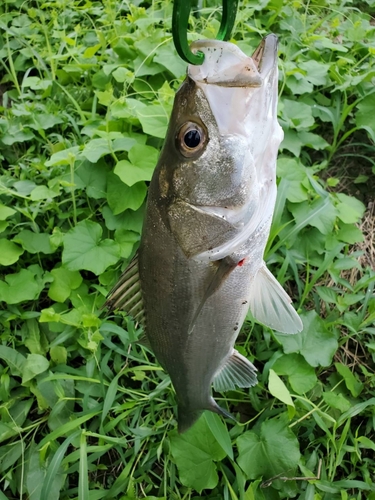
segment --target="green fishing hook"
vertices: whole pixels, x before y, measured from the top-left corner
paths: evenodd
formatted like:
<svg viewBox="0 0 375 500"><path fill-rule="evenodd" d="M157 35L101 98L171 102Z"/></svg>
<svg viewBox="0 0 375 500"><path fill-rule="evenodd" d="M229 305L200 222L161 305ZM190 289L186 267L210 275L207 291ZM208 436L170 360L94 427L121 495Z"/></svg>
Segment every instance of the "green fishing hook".
<svg viewBox="0 0 375 500"><path fill-rule="evenodd" d="M204 59L204 54L199 51L195 54L191 51L187 40L188 22L191 9L191 0L174 0L172 19L172 33L175 46L178 53L183 60L191 64L196 65L202 64ZM229 39L235 22L236 15L238 4L238 0L223 0L223 9L221 23L216 39L225 41Z"/></svg>

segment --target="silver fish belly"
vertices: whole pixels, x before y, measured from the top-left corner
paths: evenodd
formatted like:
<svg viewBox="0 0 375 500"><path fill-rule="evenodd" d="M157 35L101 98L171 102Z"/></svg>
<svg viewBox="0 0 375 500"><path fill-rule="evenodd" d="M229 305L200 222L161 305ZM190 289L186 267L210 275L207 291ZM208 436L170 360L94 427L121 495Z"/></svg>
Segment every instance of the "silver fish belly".
<svg viewBox="0 0 375 500"><path fill-rule="evenodd" d="M302 322L290 302L289 297L265 266L263 255L269 233L276 197L276 156L283 134L276 117L277 97L277 38L270 34L262 42L251 58L231 43L207 40L192 43L192 50L204 52L205 60L201 66L189 66L187 78L177 93L164 146L150 184L146 213L138 258L124 274L110 295L106 305L112 309L123 308L137 318L144 317L146 335L159 362L170 375L176 393L178 405L178 427L180 432L187 430L206 409L227 416L231 416L216 404L211 394L211 386L220 391L256 385L256 368L233 348L249 307L255 319L266 326L285 333L296 333L302 329Z"/></svg>

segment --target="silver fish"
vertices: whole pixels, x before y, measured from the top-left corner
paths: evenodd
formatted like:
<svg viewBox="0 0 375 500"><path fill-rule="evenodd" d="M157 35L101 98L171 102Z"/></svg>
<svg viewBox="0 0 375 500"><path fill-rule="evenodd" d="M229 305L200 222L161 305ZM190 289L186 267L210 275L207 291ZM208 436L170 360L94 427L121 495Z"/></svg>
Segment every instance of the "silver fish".
<svg viewBox="0 0 375 500"><path fill-rule="evenodd" d="M249 308L256 321L280 332L295 333L302 330L302 323L287 294L265 266L263 255L269 233L276 197L276 155L283 133L277 121L277 37L269 34L249 58L234 44L213 40L203 40L192 43L192 50L204 52L205 58L202 66L188 66L187 78L177 92L165 142L149 188L147 207L138 259L133 261L109 296L107 306L112 309L121 308L145 324L146 335L159 362L170 375L177 396L179 433L187 430L205 409L227 416L227 412L218 406L211 394L211 385L218 391L256 385L256 367L234 349L234 344Z"/></svg>

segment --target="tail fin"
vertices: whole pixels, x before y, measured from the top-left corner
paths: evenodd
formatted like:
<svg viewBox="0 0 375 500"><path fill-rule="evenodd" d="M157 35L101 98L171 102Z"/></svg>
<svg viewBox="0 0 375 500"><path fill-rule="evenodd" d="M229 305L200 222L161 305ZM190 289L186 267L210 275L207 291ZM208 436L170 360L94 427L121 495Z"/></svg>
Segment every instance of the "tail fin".
<svg viewBox="0 0 375 500"><path fill-rule="evenodd" d="M236 422L236 418L227 411L219 406L211 396L209 403L207 407L201 410L187 411L184 406L178 404L178 431L180 434L185 432L196 422L203 412L204 409L206 409L218 414L226 418L228 418Z"/></svg>
<svg viewBox="0 0 375 500"><path fill-rule="evenodd" d="M226 418L228 418L235 422L237 422L236 418L229 412L226 410L220 407L212 397L211 396L210 402L210 406L208 409L213 412L218 414Z"/></svg>
<svg viewBox="0 0 375 500"><path fill-rule="evenodd" d="M198 419L201 415L203 411L203 410L190 411L186 411L186 410L182 405L178 405L178 431L180 434L186 432Z"/></svg>

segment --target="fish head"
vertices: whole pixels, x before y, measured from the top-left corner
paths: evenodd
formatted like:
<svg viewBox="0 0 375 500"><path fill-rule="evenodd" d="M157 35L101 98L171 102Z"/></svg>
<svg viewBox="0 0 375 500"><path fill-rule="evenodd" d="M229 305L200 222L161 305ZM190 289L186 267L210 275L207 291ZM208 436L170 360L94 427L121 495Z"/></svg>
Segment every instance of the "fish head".
<svg viewBox="0 0 375 500"><path fill-rule="evenodd" d="M191 44L192 52L202 51L205 57L202 65L188 67L187 78L177 92L167 135L156 173L161 197L168 206L170 225L177 230L178 223L191 224L191 228L208 224L214 219L221 219L220 224L217 220L205 231L205 238L201 246L189 250L184 242L185 236L179 236L181 245L186 254L198 253L219 244L221 240L211 233L221 231L221 238L232 238L235 232L241 231L265 204L262 211L272 215L276 192L276 170L275 163L278 147L283 137L282 130L277 121L277 38L273 34L264 38L252 57L246 56L236 45L216 40L201 40Z"/></svg>

